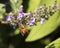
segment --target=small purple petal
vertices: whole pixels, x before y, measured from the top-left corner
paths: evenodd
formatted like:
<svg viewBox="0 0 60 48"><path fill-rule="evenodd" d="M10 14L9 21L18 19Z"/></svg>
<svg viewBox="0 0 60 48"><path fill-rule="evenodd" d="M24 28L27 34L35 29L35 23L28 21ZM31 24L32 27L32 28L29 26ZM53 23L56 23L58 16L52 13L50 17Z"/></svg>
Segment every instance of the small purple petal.
<svg viewBox="0 0 60 48"><path fill-rule="evenodd" d="M7 21L11 21L12 20L12 16L7 16L6 19Z"/></svg>
<svg viewBox="0 0 60 48"><path fill-rule="evenodd" d="M31 18L30 22L30 26L33 26L35 23L35 18L33 18L35 17Z"/></svg>
<svg viewBox="0 0 60 48"><path fill-rule="evenodd" d="M13 29L16 29L16 25L13 25Z"/></svg>
<svg viewBox="0 0 60 48"><path fill-rule="evenodd" d="M29 16L29 13L24 13L24 16Z"/></svg>
<svg viewBox="0 0 60 48"><path fill-rule="evenodd" d="M17 20L21 20L21 18L25 15L23 13L19 13L17 17Z"/></svg>
<svg viewBox="0 0 60 48"><path fill-rule="evenodd" d="M44 24L45 20L43 17L40 22L42 24Z"/></svg>
<svg viewBox="0 0 60 48"><path fill-rule="evenodd" d="M30 26L33 26L35 24L32 22L30 22Z"/></svg>

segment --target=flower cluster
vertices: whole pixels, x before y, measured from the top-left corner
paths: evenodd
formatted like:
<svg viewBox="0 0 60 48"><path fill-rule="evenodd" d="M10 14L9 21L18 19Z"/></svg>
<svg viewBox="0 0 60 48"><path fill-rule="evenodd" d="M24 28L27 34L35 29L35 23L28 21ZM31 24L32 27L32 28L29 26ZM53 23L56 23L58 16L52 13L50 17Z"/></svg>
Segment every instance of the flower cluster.
<svg viewBox="0 0 60 48"><path fill-rule="evenodd" d="M36 24L36 22L41 22L39 23L44 24L45 20L48 20L49 16L51 16L56 12L57 8L57 1L55 1L53 5L48 7L47 8L46 4L43 5L39 7L34 10L34 13L30 12L31 13L25 13L23 12L23 8L22 4L19 8L19 12L17 16L13 16L15 15L12 13L8 13L10 14L6 17L6 21L11 24L13 25L13 29L15 29L17 25L17 24L21 24L28 25L32 26Z"/></svg>

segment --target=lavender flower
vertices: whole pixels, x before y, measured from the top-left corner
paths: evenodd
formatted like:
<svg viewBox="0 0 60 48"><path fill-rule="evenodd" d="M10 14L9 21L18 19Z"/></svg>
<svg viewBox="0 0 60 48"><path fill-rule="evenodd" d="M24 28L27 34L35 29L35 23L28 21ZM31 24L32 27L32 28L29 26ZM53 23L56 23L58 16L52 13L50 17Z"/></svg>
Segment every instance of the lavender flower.
<svg viewBox="0 0 60 48"><path fill-rule="evenodd" d="M30 26L33 26L35 24L32 22L30 22Z"/></svg>
<svg viewBox="0 0 60 48"><path fill-rule="evenodd" d="M24 13L24 16L29 16L31 14L29 13Z"/></svg>
<svg viewBox="0 0 60 48"><path fill-rule="evenodd" d="M35 18L33 16L30 21L30 26L33 26L35 23Z"/></svg>
<svg viewBox="0 0 60 48"><path fill-rule="evenodd" d="M24 16L23 12L21 13L19 13L17 17L17 20L22 20L20 19Z"/></svg>
<svg viewBox="0 0 60 48"><path fill-rule="evenodd" d="M41 18L41 19L40 23L43 24L44 24L45 18Z"/></svg>
<svg viewBox="0 0 60 48"><path fill-rule="evenodd" d="M20 12L17 17L17 20L21 20L22 18L22 17L30 15L28 13Z"/></svg>
<svg viewBox="0 0 60 48"><path fill-rule="evenodd" d="M12 16L7 16L6 19L7 21L11 21L12 20Z"/></svg>
<svg viewBox="0 0 60 48"><path fill-rule="evenodd" d="M16 25L17 26L15 23L12 27L14 29L16 29Z"/></svg>
<svg viewBox="0 0 60 48"><path fill-rule="evenodd" d="M28 16L29 14L23 12L23 6L22 4L19 8L19 13L17 17L17 20L21 20L23 16Z"/></svg>

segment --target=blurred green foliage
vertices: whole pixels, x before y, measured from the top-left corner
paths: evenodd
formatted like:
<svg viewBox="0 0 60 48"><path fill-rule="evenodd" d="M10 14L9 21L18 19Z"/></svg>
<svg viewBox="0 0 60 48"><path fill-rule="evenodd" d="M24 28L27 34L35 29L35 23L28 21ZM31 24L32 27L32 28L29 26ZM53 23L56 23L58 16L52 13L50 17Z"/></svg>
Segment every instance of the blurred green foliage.
<svg viewBox="0 0 60 48"><path fill-rule="evenodd" d="M5 8L2 7L6 6L4 4L0 4L0 18L3 18L3 15L5 12L6 11Z"/></svg>
<svg viewBox="0 0 60 48"><path fill-rule="evenodd" d="M54 48L52 47L56 48L60 48L60 38L57 39L49 44L49 45L44 48Z"/></svg>

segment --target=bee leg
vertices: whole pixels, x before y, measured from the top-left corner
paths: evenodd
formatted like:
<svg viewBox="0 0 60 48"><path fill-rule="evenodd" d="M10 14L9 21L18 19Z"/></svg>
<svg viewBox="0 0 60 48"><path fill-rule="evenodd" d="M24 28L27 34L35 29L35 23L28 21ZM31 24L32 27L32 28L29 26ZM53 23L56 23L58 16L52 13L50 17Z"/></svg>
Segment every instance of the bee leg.
<svg viewBox="0 0 60 48"><path fill-rule="evenodd" d="M21 31L21 35L24 36L24 35Z"/></svg>

